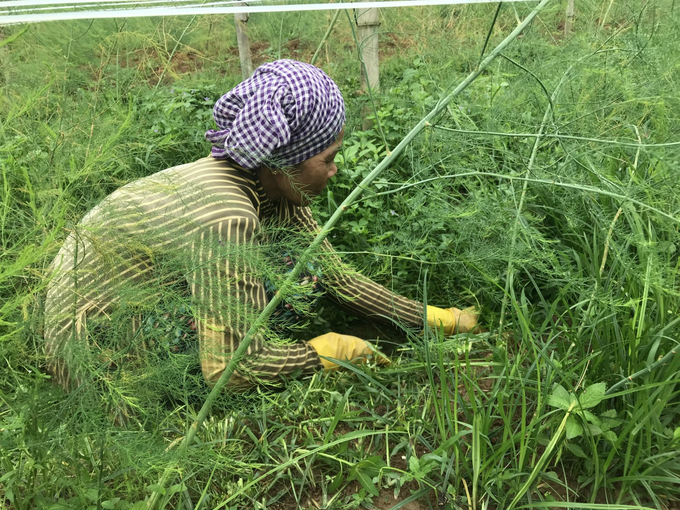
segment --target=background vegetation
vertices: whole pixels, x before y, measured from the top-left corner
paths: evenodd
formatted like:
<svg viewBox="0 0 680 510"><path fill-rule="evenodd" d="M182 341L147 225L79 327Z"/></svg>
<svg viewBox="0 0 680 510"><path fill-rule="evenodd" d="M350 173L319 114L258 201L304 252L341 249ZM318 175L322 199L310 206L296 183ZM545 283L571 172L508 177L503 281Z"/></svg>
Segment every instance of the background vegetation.
<svg viewBox="0 0 680 510"><path fill-rule="evenodd" d="M0 504L12 509L143 508L152 490L160 489L169 508L675 508L680 500L679 335L680 149L679 142L680 20L674 1L579 1L575 34L562 36L563 5L554 4L427 130L347 215L329 239L345 259L396 291L438 305L482 304L487 333L466 337L416 336L344 316L325 303L302 337L332 330L381 339L395 360L390 368L363 367L289 382L282 390L223 395L186 457L177 458L174 451L206 395L194 350L156 352L146 370L84 386L68 396L52 385L44 369L39 310L47 266L71 228L107 194L134 179L208 154L202 133L212 125L211 104L241 79L232 20L221 17L83 21L0 28L0 365ZM374 128L361 131L361 111L370 99L360 93L357 50L347 21L338 24L318 63L341 87L349 109L339 175L314 207L321 223L349 191L443 95L478 63L497 6L480 5L383 10L381 89ZM309 61L330 20L326 13L253 15L250 26L256 64L283 56ZM491 49L529 12L529 5L503 5L488 42ZM167 465L177 466L175 483L162 491L156 484ZM134 411L124 424L112 416L121 404ZM161 328L172 339L178 324L170 320Z"/></svg>

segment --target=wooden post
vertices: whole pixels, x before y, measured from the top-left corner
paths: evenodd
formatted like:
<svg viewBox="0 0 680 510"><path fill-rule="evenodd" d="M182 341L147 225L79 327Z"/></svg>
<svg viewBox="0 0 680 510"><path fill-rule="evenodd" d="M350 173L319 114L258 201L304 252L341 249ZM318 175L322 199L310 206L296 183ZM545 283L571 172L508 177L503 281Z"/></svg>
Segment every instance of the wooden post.
<svg viewBox="0 0 680 510"><path fill-rule="evenodd" d="M247 31L247 24L249 17L249 13L237 13L234 14L240 61L243 79L245 80L251 76L253 72L253 68L251 52L248 34Z"/></svg>
<svg viewBox="0 0 680 510"><path fill-rule="evenodd" d="M361 74L362 78L362 89L368 91L370 85L370 91L377 91L379 88L379 57L378 28L380 24L379 8L371 8L369 9L358 9L356 13L358 31L357 35L361 50L362 59L364 63Z"/></svg>
<svg viewBox="0 0 680 510"><path fill-rule="evenodd" d="M574 0L567 0L567 5L565 18L564 31L565 36L569 35L573 29L574 13Z"/></svg>
<svg viewBox="0 0 680 510"><path fill-rule="evenodd" d="M377 91L380 87L379 76L379 57L378 28L380 24L379 11L378 7L368 9L356 9L357 33L357 38L360 46L361 58L363 62L361 69L361 76L362 90L371 94ZM362 124L362 129L367 130L371 128L373 124L371 120L367 119L368 115L373 113L373 107L377 108L377 102L372 105L365 105L362 109L362 116L364 120Z"/></svg>
<svg viewBox="0 0 680 510"><path fill-rule="evenodd" d="M0 46L0 86L3 86L7 83L9 74L7 70L9 66L9 56L8 47L8 45ZM4 32L0 26L0 42L2 42L5 38Z"/></svg>

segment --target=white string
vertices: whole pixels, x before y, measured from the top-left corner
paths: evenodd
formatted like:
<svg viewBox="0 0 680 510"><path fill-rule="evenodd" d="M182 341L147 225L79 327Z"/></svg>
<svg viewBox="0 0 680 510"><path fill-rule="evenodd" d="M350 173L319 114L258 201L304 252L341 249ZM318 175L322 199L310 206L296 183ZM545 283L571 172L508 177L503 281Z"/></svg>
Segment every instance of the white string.
<svg viewBox="0 0 680 510"><path fill-rule="evenodd" d="M148 4L168 4L168 6L175 4L189 4L188 7L207 5L203 3L199 4L194 0L106 0L102 1L92 0L6 0L0 0L0 10L8 12L27 11L35 9L49 9L80 8L90 6L99 6L103 9L110 8L114 8L120 5L129 4L135 4L142 8ZM209 5L230 4L240 4L245 5L242 0L223 0L213 2ZM260 2L263 0L248 0L248 5L252 2Z"/></svg>
<svg viewBox="0 0 680 510"><path fill-rule="evenodd" d="M29 8L32 6L59 5L67 4L73 6L80 4L90 4L103 5L110 4L114 5L120 3L126 3L131 0L106 0L98 2L91 0L5 0L0 2L0 4L3 8L8 7L18 7ZM137 0L137 4L158 3L168 3L168 4L177 2L182 3L190 1L191 0ZM234 0L234 2L227 2L230 3L235 3L241 0Z"/></svg>
<svg viewBox="0 0 680 510"><path fill-rule="evenodd" d="M58 0L54 1L46 0L31 2L31 7L26 7L26 2L22 0L13 0L0 3L0 7L4 8L8 4L21 4L22 8L8 9L4 10L0 9L0 15L14 15L18 13L61 10L91 7L98 7L103 8L115 6L106 4L116 1L115 7L122 5L131 5L138 6L141 4L169 4L168 0L108 0L105 2L95 2L92 0ZM235 4L242 4L242 0L230 0L200 4L202 7ZM192 7L196 5L194 0L173 0L173 3L189 3L188 7ZM248 0L248 2L260 2L264 0ZM47 5L47 7L33 7L33 5ZM66 4L64 5L55 5L57 4Z"/></svg>
<svg viewBox="0 0 680 510"><path fill-rule="evenodd" d="M194 6L174 7L161 7L126 9L117 9L113 8L109 10L61 12L36 14L0 15L0 25L66 20L116 18L148 17L155 16L188 16L218 14L289 12L368 8L411 7L441 5L494 3L498 0L379 0L377 1L330 3L266 5L254 6L247 5L237 6L204 6L198 3ZM508 0L512 2L524 2L536 0Z"/></svg>

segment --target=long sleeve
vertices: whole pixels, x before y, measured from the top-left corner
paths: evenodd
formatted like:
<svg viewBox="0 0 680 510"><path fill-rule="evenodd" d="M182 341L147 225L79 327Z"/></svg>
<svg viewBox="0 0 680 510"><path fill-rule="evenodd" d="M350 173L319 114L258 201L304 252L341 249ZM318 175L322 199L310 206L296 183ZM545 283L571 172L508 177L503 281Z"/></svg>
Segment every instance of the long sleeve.
<svg viewBox="0 0 680 510"><path fill-rule="evenodd" d="M238 216L227 218L203 230L192 240L191 249L193 270L190 284L196 308L202 370L207 381L214 384L226 368L232 353L236 350L253 323L268 301L264 286L252 261L256 258L254 236L258 223L257 216L240 211ZM273 382L278 376L299 370L304 373L320 368L319 357L310 345L303 343L277 345L266 341L263 333L258 333L253 339L229 383L233 388L252 384Z"/></svg>
<svg viewBox="0 0 680 510"><path fill-rule="evenodd" d="M268 300L253 257L257 247L255 235L259 228L261 200L255 181L223 161L206 158L190 164L171 168L131 183L113 193L83 218L76 230L65 242L55 260L45 304L45 347L50 371L67 390L76 387L96 362L96 348L88 344L88 333L99 324L105 324L117 308L130 312L129 326L136 331L135 314L153 304L163 292L162 286L172 285L181 290L187 283L192 295L191 305L196 315L202 370L207 381L213 383L220 377L249 328ZM287 344L272 341L264 330L254 338L230 382L240 386L274 381L282 374L321 368L316 351L306 343ZM144 343L143 333L136 336L136 344Z"/></svg>
<svg viewBox="0 0 680 510"><path fill-rule="evenodd" d="M341 305L355 314L386 323L399 322L412 326L422 326L422 304L399 295L365 277L342 262L327 239L321 245L322 252L319 256L322 260L322 265L324 269L323 282L326 289ZM314 236L321 230L313 217L309 208L301 207L296 209L292 219L294 224L298 225L302 232Z"/></svg>

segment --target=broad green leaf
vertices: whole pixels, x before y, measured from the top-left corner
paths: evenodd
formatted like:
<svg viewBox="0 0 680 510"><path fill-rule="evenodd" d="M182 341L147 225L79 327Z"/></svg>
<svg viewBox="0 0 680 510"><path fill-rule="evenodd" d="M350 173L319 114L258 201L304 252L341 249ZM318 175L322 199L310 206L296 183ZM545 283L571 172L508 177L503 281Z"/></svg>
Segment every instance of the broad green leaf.
<svg viewBox="0 0 680 510"><path fill-rule="evenodd" d="M328 487L328 491L329 493L333 493L337 491L340 487L342 485L343 479L343 474L342 469L333 479L332 481Z"/></svg>
<svg viewBox="0 0 680 510"><path fill-rule="evenodd" d="M542 478L551 480L560 483L561 481L556 472L552 471L546 471L545 473L544 471Z"/></svg>
<svg viewBox="0 0 680 510"><path fill-rule="evenodd" d="M604 432L603 435L604 438L613 443L617 442L618 437L616 433L610 430Z"/></svg>
<svg viewBox="0 0 680 510"><path fill-rule="evenodd" d="M569 393L565 388L560 385L556 385L553 389L552 394L548 398L548 404L552 406L563 410L567 410L569 408L571 399Z"/></svg>
<svg viewBox="0 0 680 510"><path fill-rule="evenodd" d="M174 494L180 492L184 489L184 485L183 483L179 483L179 484L172 485L172 486L168 488L168 490L167 494Z"/></svg>
<svg viewBox="0 0 680 510"><path fill-rule="evenodd" d="M589 386L581 395L579 399L579 402L582 409L586 409L591 408L597 405L604 399L606 388L606 383L598 383Z"/></svg>
<svg viewBox="0 0 680 510"><path fill-rule="evenodd" d="M601 428L595 425L591 424L587 424L590 434L594 436L597 435L602 434L602 432L603 432Z"/></svg>
<svg viewBox="0 0 680 510"><path fill-rule="evenodd" d="M583 428L577 421L574 417L570 415L567 419L566 426L566 435L567 439L571 439L575 437L581 436L583 432Z"/></svg>
<svg viewBox="0 0 680 510"><path fill-rule="evenodd" d="M361 471L366 473L372 477L377 476L382 468L386 466L386 464L381 456L374 455L362 460L353 467L357 471Z"/></svg>
<svg viewBox="0 0 680 510"><path fill-rule="evenodd" d="M68 505L68 503L63 500L60 499L60 501L48 507L48 510L68 510L72 508L72 507Z"/></svg>
<svg viewBox="0 0 680 510"><path fill-rule="evenodd" d="M600 426L601 424L601 420L591 412L586 410L583 410L578 413L580 414L589 422L595 425Z"/></svg>
<svg viewBox="0 0 680 510"><path fill-rule="evenodd" d="M379 492L376 486L373 482L371 477L366 472L360 471L356 471L356 479L367 492L375 496L379 496Z"/></svg>
<svg viewBox="0 0 680 510"><path fill-rule="evenodd" d="M101 507L108 510L111 510L115 509L117 505L120 500L120 498L113 498L110 500L104 501L101 503Z"/></svg>
<svg viewBox="0 0 680 510"><path fill-rule="evenodd" d="M443 474L446 464L443 458L437 455L429 453L424 455L419 459L420 465L420 475L425 476L431 472L437 465L441 466L442 475Z"/></svg>
<svg viewBox="0 0 680 510"><path fill-rule="evenodd" d="M378 490L372 480L376 476L380 473L381 468L386 465L383 459L379 456L371 456L357 463L352 469L350 479L354 479L358 481L366 491L375 496L379 495Z"/></svg>
<svg viewBox="0 0 680 510"><path fill-rule="evenodd" d="M606 418L602 420L601 419L601 423L595 425L599 425L602 430L606 432L607 431L617 427L622 423L622 420L614 419L610 418Z"/></svg>
<svg viewBox="0 0 680 510"><path fill-rule="evenodd" d="M164 495L166 494L166 489L159 484L152 484L147 487L147 489L153 492L156 492L161 494Z"/></svg>
<svg viewBox="0 0 680 510"><path fill-rule="evenodd" d="M544 432L539 432L536 437L537 442L541 445L546 446L550 443L550 437Z"/></svg>
<svg viewBox="0 0 680 510"><path fill-rule="evenodd" d="M567 449L573 454L578 457L583 458L587 458L586 454L580 446L576 444L571 443L567 445Z"/></svg>
<svg viewBox="0 0 680 510"><path fill-rule="evenodd" d="M420 469L420 464L419 460L416 455L412 455L409 459L409 468L412 473L419 473Z"/></svg>

